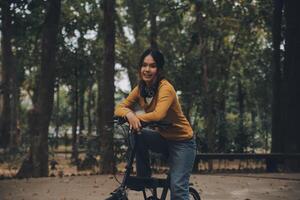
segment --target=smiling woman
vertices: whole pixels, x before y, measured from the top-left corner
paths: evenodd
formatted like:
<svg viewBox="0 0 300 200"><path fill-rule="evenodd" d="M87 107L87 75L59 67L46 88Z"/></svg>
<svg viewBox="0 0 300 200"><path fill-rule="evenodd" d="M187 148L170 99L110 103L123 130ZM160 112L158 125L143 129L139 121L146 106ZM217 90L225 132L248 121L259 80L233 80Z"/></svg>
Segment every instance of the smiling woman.
<svg viewBox="0 0 300 200"><path fill-rule="evenodd" d="M114 115L127 118L131 128L140 133L137 137L137 151L136 156L137 176L150 177L151 173L148 150L164 154L168 159L170 167L170 177L171 199L181 200L188 199L189 191L189 179L195 157L195 140L193 136L193 131L188 121L183 113L174 88L170 82L165 79L163 74L164 56L160 51L152 49L147 49L142 55L139 62L139 73L140 83L131 92L127 98L116 107ZM167 128L155 130L148 129L140 131L142 122L161 121L169 122L172 125ZM133 107L136 102L144 109L145 113L140 114L133 112Z"/></svg>

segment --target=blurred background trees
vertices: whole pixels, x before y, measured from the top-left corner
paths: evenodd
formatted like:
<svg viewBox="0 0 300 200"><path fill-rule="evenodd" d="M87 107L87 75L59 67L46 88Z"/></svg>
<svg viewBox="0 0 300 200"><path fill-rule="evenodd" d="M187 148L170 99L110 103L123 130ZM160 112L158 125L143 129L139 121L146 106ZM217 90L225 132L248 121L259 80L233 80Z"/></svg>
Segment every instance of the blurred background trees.
<svg viewBox="0 0 300 200"><path fill-rule="evenodd" d="M20 1L1 1L1 46L0 65L1 69L0 104L0 146L6 151L29 150L30 154L27 161L33 158L47 167L48 153L48 146L60 138L71 138L72 156L72 163L79 163L78 150L89 138L96 137L97 146L103 160L101 167L103 173L111 173L113 169L113 128L110 123L115 103L122 99L137 83L137 62L143 50L149 47L158 48L163 52L166 58L165 71L168 79L174 84L186 115L192 125L197 138L198 152L261 152L300 153L298 129L297 131L299 104L299 46L297 38L299 34L298 14L292 1L277 0L273 1L229 0L216 1L200 0L191 1L185 0L118 0L114 1L104 0ZM34 176L46 176L48 172L45 166ZM299 167L299 163L286 163L292 169ZM37 168L31 162L31 173Z"/></svg>

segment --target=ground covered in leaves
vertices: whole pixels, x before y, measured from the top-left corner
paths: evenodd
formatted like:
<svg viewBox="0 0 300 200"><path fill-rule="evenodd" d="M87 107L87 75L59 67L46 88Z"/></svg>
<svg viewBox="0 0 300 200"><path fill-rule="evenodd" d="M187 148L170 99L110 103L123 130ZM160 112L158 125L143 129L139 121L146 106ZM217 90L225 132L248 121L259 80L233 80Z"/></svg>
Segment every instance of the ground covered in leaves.
<svg viewBox="0 0 300 200"><path fill-rule="evenodd" d="M195 174L191 176L191 181L196 189L201 192L202 199L207 200L294 200L300 200L300 174L289 174L285 173L267 174L209 174L205 175ZM0 199L3 200L80 200L98 200L105 199L119 184L112 175L82 175L80 176L70 176L42 178L18 179L10 179L0 180ZM142 199L142 194L137 192L129 191L129 200L138 200ZM116 176L120 181L122 177L121 174Z"/></svg>

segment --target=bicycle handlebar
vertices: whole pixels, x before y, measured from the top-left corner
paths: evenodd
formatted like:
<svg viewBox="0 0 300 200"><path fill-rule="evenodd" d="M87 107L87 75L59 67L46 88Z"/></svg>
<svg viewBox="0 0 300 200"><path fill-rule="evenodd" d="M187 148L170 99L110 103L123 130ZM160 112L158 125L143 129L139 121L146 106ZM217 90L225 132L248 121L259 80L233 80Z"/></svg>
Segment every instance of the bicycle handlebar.
<svg viewBox="0 0 300 200"><path fill-rule="evenodd" d="M172 123L165 121L157 121L147 122L141 121L142 128L147 127L153 127L166 128L172 125ZM115 122L116 124L121 125L127 122L128 122L126 118L122 117L115 117L117 116L113 117L114 124Z"/></svg>

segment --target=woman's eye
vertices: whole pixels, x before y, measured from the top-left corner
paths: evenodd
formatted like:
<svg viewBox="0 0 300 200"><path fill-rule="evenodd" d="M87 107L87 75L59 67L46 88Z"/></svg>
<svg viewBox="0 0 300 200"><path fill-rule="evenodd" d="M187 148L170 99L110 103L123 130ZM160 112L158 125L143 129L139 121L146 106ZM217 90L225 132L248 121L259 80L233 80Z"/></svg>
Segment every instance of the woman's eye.
<svg viewBox="0 0 300 200"><path fill-rule="evenodd" d="M154 63L148 65L152 68L155 68L156 66L156 64Z"/></svg>
<svg viewBox="0 0 300 200"><path fill-rule="evenodd" d="M148 66L152 68L155 68L156 66L156 64L154 63L149 63L151 64L145 63L144 64L143 62L142 67L147 67Z"/></svg>

